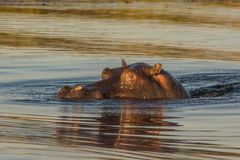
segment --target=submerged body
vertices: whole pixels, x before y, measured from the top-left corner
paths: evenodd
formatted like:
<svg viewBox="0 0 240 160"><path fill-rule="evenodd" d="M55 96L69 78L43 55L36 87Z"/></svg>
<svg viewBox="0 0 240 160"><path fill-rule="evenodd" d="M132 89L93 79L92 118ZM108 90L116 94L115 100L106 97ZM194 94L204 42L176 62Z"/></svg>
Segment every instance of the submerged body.
<svg viewBox="0 0 240 160"><path fill-rule="evenodd" d="M179 81L178 81L166 71L162 69L162 64L155 64L153 67L145 63L135 63L128 66L124 60L122 62L122 67L111 69L105 68L102 73L102 80L96 82L88 85L83 86L77 85L73 87L66 86L62 87L58 93L58 97L60 98L72 100L85 99L104 99L123 98L146 99L175 99L188 98L189 96L184 88Z"/></svg>

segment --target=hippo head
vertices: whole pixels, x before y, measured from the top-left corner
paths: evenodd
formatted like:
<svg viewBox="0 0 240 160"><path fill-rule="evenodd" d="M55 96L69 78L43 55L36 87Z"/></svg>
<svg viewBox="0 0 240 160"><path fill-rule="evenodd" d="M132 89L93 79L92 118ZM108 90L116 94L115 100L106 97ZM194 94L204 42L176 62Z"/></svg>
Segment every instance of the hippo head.
<svg viewBox="0 0 240 160"><path fill-rule="evenodd" d="M124 60L122 60L122 67L111 69L106 67L102 72L102 80L98 81L94 83L83 86L81 85L77 85L73 87L66 86L62 87L58 93L58 97L65 99L75 100L82 99L101 99L124 98L147 99L157 99L166 98L167 95L163 86L161 86L156 76L162 72L162 64L155 64L153 67L145 63L135 63L128 66Z"/></svg>

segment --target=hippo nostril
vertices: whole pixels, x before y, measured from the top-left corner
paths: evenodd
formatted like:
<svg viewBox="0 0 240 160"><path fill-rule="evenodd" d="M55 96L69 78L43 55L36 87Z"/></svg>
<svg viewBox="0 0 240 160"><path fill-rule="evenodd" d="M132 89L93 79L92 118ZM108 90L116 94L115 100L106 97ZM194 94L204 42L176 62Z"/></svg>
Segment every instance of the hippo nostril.
<svg viewBox="0 0 240 160"><path fill-rule="evenodd" d="M82 86L80 85L76 86L74 89L77 91L78 91L82 90Z"/></svg>
<svg viewBox="0 0 240 160"><path fill-rule="evenodd" d="M59 97L63 97L68 93L71 91L71 87L67 86L64 86L59 90L58 95Z"/></svg>
<svg viewBox="0 0 240 160"><path fill-rule="evenodd" d="M63 88L62 86L61 92L65 93L70 91L71 89L72 88L68 86L64 86Z"/></svg>

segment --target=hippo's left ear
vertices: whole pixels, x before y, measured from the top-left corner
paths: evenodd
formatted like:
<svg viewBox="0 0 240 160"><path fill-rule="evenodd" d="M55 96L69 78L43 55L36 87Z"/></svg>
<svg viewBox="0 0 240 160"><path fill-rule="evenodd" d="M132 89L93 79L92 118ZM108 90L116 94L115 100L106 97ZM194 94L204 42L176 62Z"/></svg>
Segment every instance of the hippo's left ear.
<svg viewBox="0 0 240 160"><path fill-rule="evenodd" d="M122 67L126 67L127 65L126 61L123 59L122 60Z"/></svg>
<svg viewBox="0 0 240 160"><path fill-rule="evenodd" d="M154 65L154 67L153 65L149 71L150 75L153 76L154 76L160 73L162 68L162 64L158 63Z"/></svg>

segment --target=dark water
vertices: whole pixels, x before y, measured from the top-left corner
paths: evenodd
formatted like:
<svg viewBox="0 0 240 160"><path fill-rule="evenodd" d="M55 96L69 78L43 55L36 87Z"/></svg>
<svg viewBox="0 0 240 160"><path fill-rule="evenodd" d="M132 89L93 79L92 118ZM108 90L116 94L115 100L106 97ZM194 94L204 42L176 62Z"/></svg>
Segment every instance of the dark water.
<svg viewBox="0 0 240 160"><path fill-rule="evenodd" d="M231 1L197 1L193 2L185 1L121 1L70 1L66 2L60 1L6 1L0 1L0 148L0 159L12 160L59 159L185 159L203 160L208 159L220 160L240 159L240 51L240 3ZM183 84L193 97L189 99L172 101L110 100L69 102L56 98L56 93L60 87L64 85L85 84L100 79L100 72L105 67L119 67L121 58L125 58L128 63L141 62L152 64L159 62Z"/></svg>

